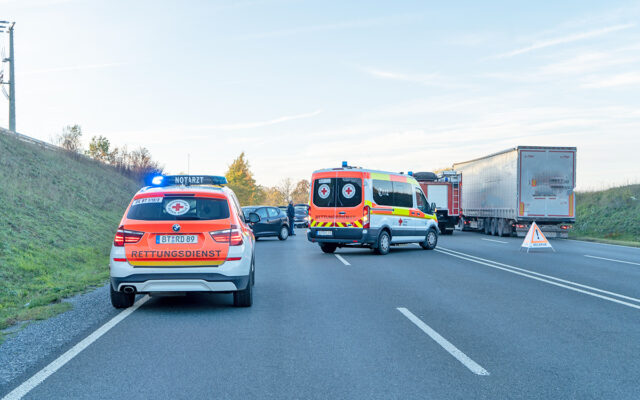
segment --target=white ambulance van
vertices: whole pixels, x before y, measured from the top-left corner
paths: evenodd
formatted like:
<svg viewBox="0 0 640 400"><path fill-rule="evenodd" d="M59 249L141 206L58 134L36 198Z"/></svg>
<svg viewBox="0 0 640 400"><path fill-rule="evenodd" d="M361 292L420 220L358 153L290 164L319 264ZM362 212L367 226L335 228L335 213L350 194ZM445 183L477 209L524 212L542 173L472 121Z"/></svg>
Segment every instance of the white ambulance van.
<svg viewBox="0 0 640 400"><path fill-rule="evenodd" d="M436 248L439 232L434 205L430 205L419 184L410 174L393 173L352 167L343 162L342 168L324 169L313 172L311 180L308 240L319 244L324 253L332 253L339 247L351 246L358 247L369 247L379 254L387 254L393 244L418 243L425 249L430 250Z"/></svg>

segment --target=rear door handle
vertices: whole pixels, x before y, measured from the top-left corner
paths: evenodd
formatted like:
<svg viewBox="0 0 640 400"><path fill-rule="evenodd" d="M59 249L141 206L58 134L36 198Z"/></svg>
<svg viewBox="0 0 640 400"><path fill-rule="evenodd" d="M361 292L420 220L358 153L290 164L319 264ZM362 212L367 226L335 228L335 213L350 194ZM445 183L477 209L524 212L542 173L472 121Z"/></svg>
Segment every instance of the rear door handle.
<svg viewBox="0 0 640 400"><path fill-rule="evenodd" d="M339 212L340 215L344 215L347 213L345 212Z"/></svg>

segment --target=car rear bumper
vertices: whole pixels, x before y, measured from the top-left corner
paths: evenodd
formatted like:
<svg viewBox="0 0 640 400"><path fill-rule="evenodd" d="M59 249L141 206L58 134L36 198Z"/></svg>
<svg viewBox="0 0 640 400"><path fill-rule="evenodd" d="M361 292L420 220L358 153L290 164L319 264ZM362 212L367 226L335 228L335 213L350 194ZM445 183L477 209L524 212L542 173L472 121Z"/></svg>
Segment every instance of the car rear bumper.
<svg viewBox="0 0 640 400"><path fill-rule="evenodd" d="M216 273L167 273L163 274L159 273L140 273L138 274L133 274L123 277L111 277L111 284L114 290L121 291L124 286L131 286L135 287L137 293L170 292L227 292L241 290L245 289L249 281L249 275L245 276L228 276Z"/></svg>
<svg viewBox="0 0 640 400"><path fill-rule="evenodd" d="M310 228L307 233L307 237L309 241L317 243L333 243L347 245L371 245L376 243L378 236L378 229L343 228ZM318 235L318 231L330 231L332 232L331 236L326 236Z"/></svg>

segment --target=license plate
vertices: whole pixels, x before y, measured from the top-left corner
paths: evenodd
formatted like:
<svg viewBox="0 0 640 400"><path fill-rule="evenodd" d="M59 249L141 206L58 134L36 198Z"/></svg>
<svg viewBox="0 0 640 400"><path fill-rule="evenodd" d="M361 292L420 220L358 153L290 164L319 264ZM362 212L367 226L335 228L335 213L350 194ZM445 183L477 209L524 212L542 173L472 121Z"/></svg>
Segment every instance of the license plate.
<svg viewBox="0 0 640 400"><path fill-rule="evenodd" d="M156 244L193 244L198 243L198 235L156 235Z"/></svg>
<svg viewBox="0 0 640 400"><path fill-rule="evenodd" d="M317 231L317 236L332 236L333 231Z"/></svg>

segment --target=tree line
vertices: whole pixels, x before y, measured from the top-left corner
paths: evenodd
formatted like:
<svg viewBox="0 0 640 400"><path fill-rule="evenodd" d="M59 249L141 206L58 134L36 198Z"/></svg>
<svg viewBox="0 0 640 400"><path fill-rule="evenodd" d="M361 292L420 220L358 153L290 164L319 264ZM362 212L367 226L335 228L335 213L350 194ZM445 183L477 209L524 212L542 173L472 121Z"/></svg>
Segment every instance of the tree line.
<svg viewBox="0 0 640 400"><path fill-rule="evenodd" d="M295 183L289 178L283 178L279 184L274 186L269 187L258 185L253 177L248 161L243 151L230 165L225 176L228 182L228 186L233 190L242 206L253 205L268 205L277 206L286 205L290 199L295 204L302 203L307 204L309 200L309 195L310 185L309 181L304 179Z"/></svg>
<svg viewBox="0 0 640 400"><path fill-rule="evenodd" d="M108 165L112 166L122 174L135 179L142 180L149 174L159 173L163 173L163 167L156 161L152 157L148 149L144 147L140 147L134 150L128 150L127 146L112 147L110 141L105 137L100 135L92 137L86 150L82 148L82 128L78 125L71 125L63 128L62 132L53 138L53 143L61 147L74 155L83 154L90 158Z"/></svg>

